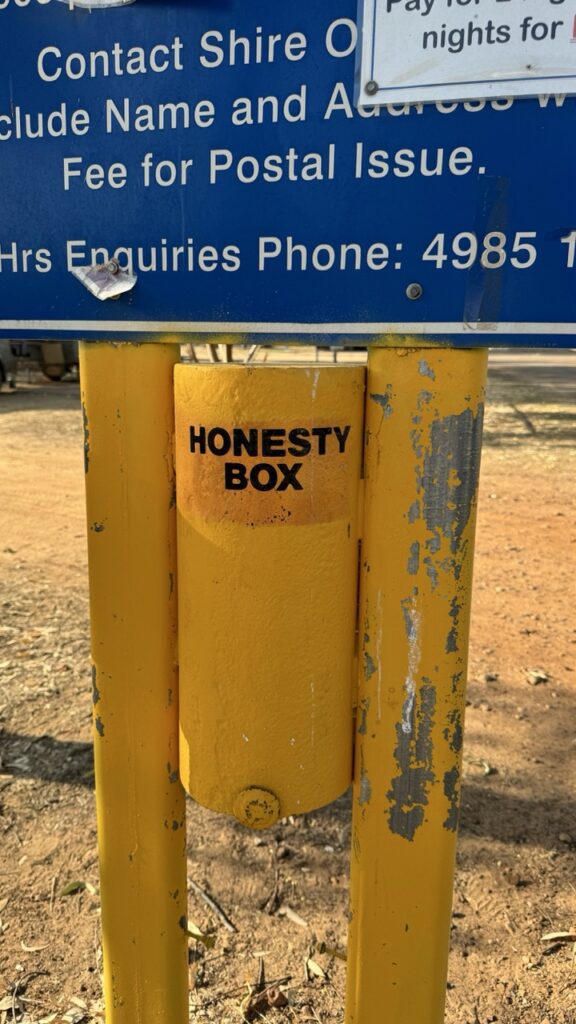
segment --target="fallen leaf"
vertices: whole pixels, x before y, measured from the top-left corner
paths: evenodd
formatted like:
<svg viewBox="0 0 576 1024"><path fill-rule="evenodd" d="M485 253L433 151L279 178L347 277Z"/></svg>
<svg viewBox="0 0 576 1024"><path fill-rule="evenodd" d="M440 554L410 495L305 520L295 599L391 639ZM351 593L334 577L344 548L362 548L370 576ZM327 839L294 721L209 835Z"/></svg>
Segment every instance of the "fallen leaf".
<svg viewBox="0 0 576 1024"><path fill-rule="evenodd" d="M317 977L322 979L326 979L326 974L322 967L315 961L311 958L309 956L306 960L306 969L309 977Z"/></svg>
<svg viewBox="0 0 576 1024"><path fill-rule="evenodd" d="M88 885L84 882L79 880L75 880L66 885L59 893L59 896L62 897L72 895L86 890Z"/></svg>
<svg viewBox="0 0 576 1024"><path fill-rule="evenodd" d="M49 943L37 946L29 946L22 941L21 946L22 950L29 953L34 953L39 952L49 947Z"/></svg>
<svg viewBox="0 0 576 1024"><path fill-rule="evenodd" d="M309 924L293 910L289 906L283 905L277 911L278 916L286 916L291 922L296 924L301 927L307 928Z"/></svg>
<svg viewBox="0 0 576 1024"><path fill-rule="evenodd" d="M216 937L202 932L194 923L188 920L186 929L185 930L187 935L197 941L203 944L206 949L213 949L216 943Z"/></svg>
<svg viewBox="0 0 576 1024"><path fill-rule="evenodd" d="M541 941L544 942L576 942L576 931L564 931L560 932L554 932L548 933L542 936Z"/></svg>

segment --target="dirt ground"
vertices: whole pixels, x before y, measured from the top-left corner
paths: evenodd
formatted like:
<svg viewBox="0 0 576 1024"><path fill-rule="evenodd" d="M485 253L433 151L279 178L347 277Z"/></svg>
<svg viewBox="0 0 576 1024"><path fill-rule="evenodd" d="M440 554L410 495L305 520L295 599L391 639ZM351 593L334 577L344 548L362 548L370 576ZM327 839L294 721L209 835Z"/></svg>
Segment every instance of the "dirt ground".
<svg viewBox="0 0 576 1024"><path fill-rule="evenodd" d="M446 1024L576 1024L576 920L574 862L576 847L576 620L576 355L554 353L520 360L501 355L492 361L482 470L465 748L465 778L454 907ZM102 1020L98 879L91 744L91 716L82 434L77 381L51 384L27 372L15 392L0 393L0 969L0 1024L55 1022L87 1024ZM191 944L192 1021L241 1022L241 1001L264 963L267 982L281 981L289 1006L268 1010L267 1022L343 1021L350 800L345 796L334 805L257 835L189 803L189 878L216 899L238 930L230 933L195 890L190 892L189 918L217 940L213 949Z"/></svg>

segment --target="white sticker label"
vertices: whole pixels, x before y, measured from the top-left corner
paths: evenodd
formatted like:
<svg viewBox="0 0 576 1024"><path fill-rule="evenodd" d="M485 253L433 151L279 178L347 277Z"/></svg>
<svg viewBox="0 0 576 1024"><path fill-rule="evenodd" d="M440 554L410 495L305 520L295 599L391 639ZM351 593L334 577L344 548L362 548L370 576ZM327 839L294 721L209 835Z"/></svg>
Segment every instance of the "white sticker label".
<svg viewBox="0 0 576 1024"><path fill-rule="evenodd" d="M384 104L491 98L499 96L533 96L542 93L576 94L576 0L363 0L363 10L359 105L364 108Z"/></svg>

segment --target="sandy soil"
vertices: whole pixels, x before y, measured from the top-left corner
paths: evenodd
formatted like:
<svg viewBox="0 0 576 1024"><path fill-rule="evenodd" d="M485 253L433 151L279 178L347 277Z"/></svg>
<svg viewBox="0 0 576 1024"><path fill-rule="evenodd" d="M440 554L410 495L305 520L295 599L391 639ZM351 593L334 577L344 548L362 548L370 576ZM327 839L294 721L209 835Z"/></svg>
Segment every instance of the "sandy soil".
<svg viewBox="0 0 576 1024"><path fill-rule="evenodd" d="M445 1024L576 1024L576 998L574 853L576 849L576 689L575 662L576 358L529 356L522 367L500 355L492 364L481 487L465 752L465 776ZM86 1024L101 1020L98 880L91 747L91 714L81 421L77 382L50 384L28 374L14 393L0 393L0 775L0 1024L47 1021ZM263 960L267 981L284 980L289 1006L268 1010L267 1021L342 1021L345 978L345 953L350 805L346 796L332 806L259 835L189 804L189 877L214 896L238 929L230 933L195 892L190 893L190 919L217 939L213 949L191 949L191 1020L239 1021L247 983L255 983Z"/></svg>

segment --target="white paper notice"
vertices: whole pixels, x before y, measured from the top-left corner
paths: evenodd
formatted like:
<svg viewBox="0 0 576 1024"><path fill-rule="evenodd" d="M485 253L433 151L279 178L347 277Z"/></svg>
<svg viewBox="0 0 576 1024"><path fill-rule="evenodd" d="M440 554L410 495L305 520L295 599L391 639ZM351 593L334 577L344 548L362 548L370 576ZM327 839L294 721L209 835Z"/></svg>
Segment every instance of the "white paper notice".
<svg viewBox="0 0 576 1024"><path fill-rule="evenodd" d="M504 96L532 96L544 93L576 94L576 0L362 0L362 45L358 104L362 107L394 103L476 99Z"/></svg>

